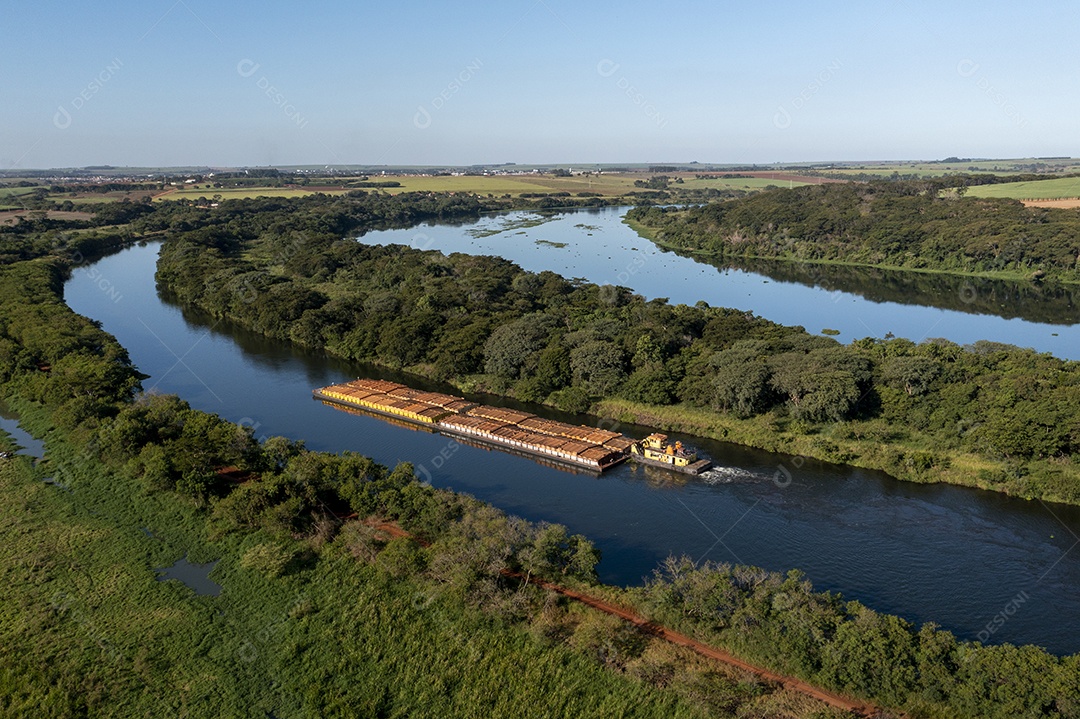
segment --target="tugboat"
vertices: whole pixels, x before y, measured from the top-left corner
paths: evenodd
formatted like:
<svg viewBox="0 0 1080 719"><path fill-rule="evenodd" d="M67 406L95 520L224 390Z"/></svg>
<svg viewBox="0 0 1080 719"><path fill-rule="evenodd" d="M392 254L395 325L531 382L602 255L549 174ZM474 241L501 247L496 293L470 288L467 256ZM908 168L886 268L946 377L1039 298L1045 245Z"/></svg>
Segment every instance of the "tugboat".
<svg viewBox="0 0 1080 719"><path fill-rule="evenodd" d="M667 435L654 433L631 446L631 458L638 462L658 466L693 475L698 475L710 468L712 464L708 459L698 459L696 451L683 446L681 442L669 443Z"/></svg>

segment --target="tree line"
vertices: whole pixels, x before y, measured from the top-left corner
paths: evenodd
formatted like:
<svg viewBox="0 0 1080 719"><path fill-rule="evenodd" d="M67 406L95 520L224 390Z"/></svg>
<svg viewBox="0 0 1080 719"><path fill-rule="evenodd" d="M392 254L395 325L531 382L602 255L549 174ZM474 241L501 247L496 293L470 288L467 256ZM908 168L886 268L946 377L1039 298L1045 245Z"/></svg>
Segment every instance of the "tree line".
<svg viewBox="0 0 1080 719"><path fill-rule="evenodd" d="M1080 281L1080 216L1070 210L1026 207L1017 200L963 197L942 192L954 186L955 177L896 182L832 183L755 194L737 201L712 203L686 209L678 207L637 208L627 216L652 231L656 242L673 248L720 257L774 258L807 262L836 262L912 269L1034 278L1051 277L1070 282Z"/></svg>

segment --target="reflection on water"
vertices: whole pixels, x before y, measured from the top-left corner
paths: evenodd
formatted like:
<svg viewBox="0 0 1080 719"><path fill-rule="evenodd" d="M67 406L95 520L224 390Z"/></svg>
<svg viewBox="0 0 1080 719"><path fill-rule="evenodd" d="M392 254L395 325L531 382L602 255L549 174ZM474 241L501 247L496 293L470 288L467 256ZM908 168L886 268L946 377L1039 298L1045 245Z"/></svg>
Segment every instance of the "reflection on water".
<svg viewBox="0 0 1080 719"><path fill-rule="evenodd" d="M0 404L0 430L8 434L17 446L17 453L27 455L39 460L44 457L44 445L42 441L33 437L20 426L17 416L8 409L6 405Z"/></svg>
<svg viewBox="0 0 1080 719"><path fill-rule="evenodd" d="M178 580L194 591L196 595L205 596L217 596L222 592L222 587L210 579L209 575L216 565L216 561L203 564L191 563L185 556L168 567L160 568L156 570L159 574L157 581Z"/></svg>
<svg viewBox="0 0 1080 719"><path fill-rule="evenodd" d="M963 345L985 340L1020 345L1070 359L1080 359L1080 320L1073 301L1076 290L903 272L895 273L818 265L769 263L718 268L657 247L622 223L625 208L597 208L550 217L524 212L486 217L471 226L432 225L406 230L385 230L366 233L358 241L370 244L398 244L439 251L500 255L532 271L550 270L568 277L625 286L650 299L660 297L691 306L701 300L713 306L743 309L780 324L801 326L815 334L826 328L839 330L839 341L892 335L917 341L942 337ZM522 220L529 217L546 220L535 226L523 226Z"/></svg>
<svg viewBox="0 0 1080 719"><path fill-rule="evenodd" d="M1019 318L1028 322L1070 326L1080 322L1080 286L1055 283L1015 282L942 274L887 270L852 266L775 261L746 258L707 262L722 271L733 269L756 273L780 281L820 288L829 292L858 295L872 302L930 306L964 313L994 315L1007 319Z"/></svg>

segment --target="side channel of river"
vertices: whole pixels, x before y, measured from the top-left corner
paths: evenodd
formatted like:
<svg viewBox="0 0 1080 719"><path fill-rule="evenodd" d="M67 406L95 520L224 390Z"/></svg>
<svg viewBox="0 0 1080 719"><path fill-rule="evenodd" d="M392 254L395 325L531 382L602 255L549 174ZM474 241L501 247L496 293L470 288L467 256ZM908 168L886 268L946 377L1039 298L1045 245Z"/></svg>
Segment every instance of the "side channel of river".
<svg viewBox="0 0 1080 719"><path fill-rule="evenodd" d="M579 277L598 284L624 285L649 299L660 297L690 305L702 300L713 306L738 308L784 325L800 325L812 333L837 329L839 341L892 335L918 341L941 337L963 345L985 339L1027 347L1068 359L1080 359L1080 311L1068 289L907 272L885 272L837 266L758 262L741 269L731 266L716 267L660 249L622 222L627 208L599 208L568 213L543 215L527 212L496 214L466 225L426 225L410 229L377 231L365 234L359 241L370 244L401 244L423 249L502 256L531 271L550 270L567 277Z"/></svg>

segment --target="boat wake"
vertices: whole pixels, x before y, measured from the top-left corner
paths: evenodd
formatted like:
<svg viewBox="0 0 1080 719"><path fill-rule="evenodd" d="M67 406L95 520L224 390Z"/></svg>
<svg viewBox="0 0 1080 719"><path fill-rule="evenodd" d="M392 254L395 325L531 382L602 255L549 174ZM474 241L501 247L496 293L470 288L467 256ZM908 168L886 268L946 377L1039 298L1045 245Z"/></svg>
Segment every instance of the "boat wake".
<svg viewBox="0 0 1080 719"><path fill-rule="evenodd" d="M715 466L700 474L699 478L710 485L731 483L737 481L757 480L763 478L757 473L736 467L722 466Z"/></svg>

